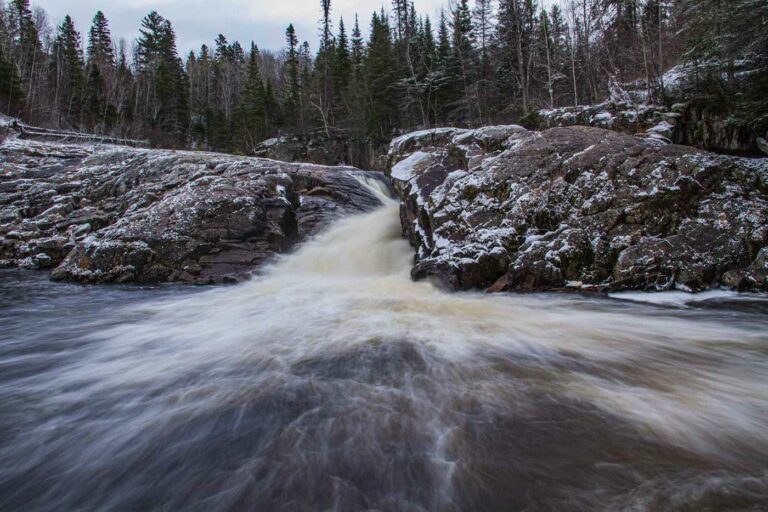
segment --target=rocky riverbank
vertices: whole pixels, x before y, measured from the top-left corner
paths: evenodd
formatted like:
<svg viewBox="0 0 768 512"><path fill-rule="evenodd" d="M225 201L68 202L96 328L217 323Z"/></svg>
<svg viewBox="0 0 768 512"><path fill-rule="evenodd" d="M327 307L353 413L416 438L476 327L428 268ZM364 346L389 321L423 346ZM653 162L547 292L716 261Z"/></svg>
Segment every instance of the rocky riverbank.
<svg viewBox="0 0 768 512"><path fill-rule="evenodd" d="M206 153L139 149L114 146L75 145L25 141L10 137L0 145L0 266L51 269L55 279L85 282L161 282L178 281L202 284L237 281L246 277L250 271L322 229L329 221L346 213L366 211L381 204L374 194L353 176L363 172L349 167L330 167ZM381 173L362 173L373 179L383 179Z"/></svg>
<svg viewBox="0 0 768 512"><path fill-rule="evenodd" d="M700 290L719 285L738 290L767 290L768 282L768 159L748 159L722 156L691 148L591 127L564 127L534 133L515 125L468 130L446 128L417 132L392 141L389 157L392 179L402 200L401 215L403 231L417 250L413 278L435 277L451 288L530 291L569 287L603 289Z"/></svg>

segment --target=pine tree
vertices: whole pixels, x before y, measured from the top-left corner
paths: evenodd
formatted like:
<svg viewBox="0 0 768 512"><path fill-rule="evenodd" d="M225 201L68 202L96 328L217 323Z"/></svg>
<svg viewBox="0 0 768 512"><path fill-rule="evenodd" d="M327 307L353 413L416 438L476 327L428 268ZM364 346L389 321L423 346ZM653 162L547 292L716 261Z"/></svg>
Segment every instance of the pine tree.
<svg viewBox="0 0 768 512"><path fill-rule="evenodd" d="M264 96L265 127L268 135L272 135L277 132L278 128L284 124L284 117L279 103L275 95L271 79L267 79Z"/></svg>
<svg viewBox="0 0 768 512"><path fill-rule="evenodd" d="M477 90L473 85L475 81L475 71L474 67L475 61L473 43L474 38L472 25L471 14L468 4L468 0L459 0L453 14L452 28L453 28L452 49L455 62L458 66L457 72L462 89L451 115L452 118L470 126L474 124L474 106L477 102Z"/></svg>
<svg viewBox="0 0 768 512"><path fill-rule="evenodd" d="M353 143L359 146L363 145L367 130L366 119L366 107L363 70L365 55L365 45L359 25L358 17L355 15L355 23L351 35L350 66L350 77L345 89L346 100L348 105L347 125L350 131L350 137Z"/></svg>
<svg viewBox="0 0 768 512"><path fill-rule="evenodd" d="M473 29L478 49L477 61L477 106L480 123L487 122L490 114L490 103L495 95L493 75L493 68L491 60L491 44L493 11L491 0L476 0L474 9L472 13Z"/></svg>
<svg viewBox="0 0 768 512"><path fill-rule="evenodd" d="M300 77L299 82L299 120L302 132L308 131L323 124L324 127L328 128L327 119L324 123L322 116L323 111L318 112L318 102L317 102L319 87L318 81L322 71L313 66L313 62L312 53L308 42L304 41L299 47L298 56Z"/></svg>
<svg viewBox="0 0 768 512"><path fill-rule="evenodd" d="M108 130L115 120L116 110L110 103L107 92L107 79L113 79L115 71L115 61L108 21L102 12L98 11L94 17L89 33L87 74L84 97L84 120L86 128L90 131L95 131L99 125Z"/></svg>
<svg viewBox="0 0 768 512"><path fill-rule="evenodd" d="M84 66L80 40L80 35L76 30L71 17L67 14L58 29L56 38L53 45L55 59L54 64L54 70L57 94L59 101L59 110L62 115L60 121L70 127L79 127L81 120L85 80L83 70Z"/></svg>
<svg viewBox="0 0 768 512"><path fill-rule="evenodd" d="M397 106L394 93L397 81L397 67L393 49L390 28L385 14L381 11L380 15L374 12L371 23L371 31L365 63L365 78L368 102L368 133L377 142L383 142L390 139L393 130L397 125Z"/></svg>
<svg viewBox="0 0 768 512"><path fill-rule="evenodd" d="M602 0L603 18L607 21L603 36L606 41L605 47L611 71L621 80L628 80L632 78L632 70L637 69L640 61L640 44L637 0Z"/></svg>
<svg viewBox="0 0 768 512"><path fill-rule="evenodd" d="M87 50L89 62L94 62L100 67L102 72L106 67L112 67L116 64L113 51L110 31L107 20L102 11L98 11L93 19L92 26L89 32L89 42Z"/></svg>
<svg viewBox="0 0 768 512"><path fill-rule="evenodd" d="M355 19L355 23L352 34L351 43L351 54L352 66L356 75L361 72L365 49L365 45L359 25L358 17L356 14Z"/></svg>
<svg viewBox="0 0 768 512"><path fill-rule="evenodd" d="M156 138L166 140L170 135L169 143L184 144L189 130L189 82L177 54L175 33L170 22L153 11L142 20L142 28L137 46L137 66L139 73L140 88L137 92L145 122L155 130Z"/></svg>
<svg viewBox="0 0 768 512"><path fill-rule="evenodd" d="M249 56L246 80L241 102L238 108L237 130L238 134L238 144L248 152L257 143L267 137L265 105L265 90L259 63L260 57L258 47L252 42Z"/></svg>
<svg viewBox="0 0 768 512"><path fill-rule="evenodd" d="M344 124L344 120L348 115L345 93L351 77L352 65L348 41L344 24L343 17L339 23L339 33L336 40L333 70L333 86L334 96L333 100L334 114L334 119L341 124Z"/></svg>
<svg viewBox="0 0 768 512"><path fill-rule="evenodd" d="M334 77L335 49L335 43L332 33L330 14L331 10L331 0L321 0L322 16L321 40L316 59L316 68L318 71L318 91L314 105L319 113L322 122L327 132L329 127L333 122L335 92L333 87Z"/></svg>
<svg viewBox="0 0 768 512"><path fill-rule="evenodd" d="M37 83L42 77L41 69L44 58L42 52L39 34L34 22L29 0L12 0L10 10L12 29L17 36L9 53L9 59L17 68L21 82L22 91L26 99L26 116L32 119L38 98L35 93Z"/></svg>
<svg viewBox="0 0 768 512"><path fill-rule="evenodd" d="M92 61L88 66L88 74L86 83L83 110L83 120L86 130L90 132L96 131L97 126L101 123L102 119L106 113L105 108L105 83L96 61Z"/></svg>
<svg viewBox="0 0 768 512"><path fill-rule="evenodd" d="M435 61L434 86L435 92L434 117L438 123L454 123L456 116L454 112L462 94L462 81L460 65L456 59L456 55L451 44L451 38L445 13L441 11L438 29L438 41Z"/></svg>
<svg viewBox="0 0 768 512"><path fill-rule="evenodd" d="M496 29L497 53L498 64L497 69L497 78L503 91L517 91L518 95L511 94L506 100L507 108L512 109L517 105L519 100L523 112L527 112L529 108L530 69L527 65L530 55L532 34L528 31L526 25L525 0L500 0L498 14L498 21Z"/></svg>
<svg viewBox="0 0 768 512"><path fill-rule="evenodd" d="M124 133L132 126L135 120L135 115L133 96L136 86L133 73L129 64L127 55L123 46L118 52L118 54L115 77L115 89L114 105L107 106L114 109L114 114ZM139 136L144 137L141 133Z"/></svg>
<svg viewBox="0 0 768 512"><path fill-rule="evenodd" d="M4 112L12 116L16 116L23 110L24 104L24 97L21 88L21 82L16 71L15 67L6 57L0 43L0 111Z"/></svg>
<svg viewBox="0 0 768 512"><path fill-rule="evenodd" d="M303 130L303 125L300 121L300 94L301 94L298 45L298 40L293 26L291 23L286 30L287 52L287 58L285 68L286 77L285 78L286 84L284 89L283 104L283 109L286 123L290 126Z"/></svg>
<svg viewBox="0 0 768 512"><path fill-rule="evenodd" d="M393 9L393 13L395 24L394 28L395 40L396 45L401 41L407 38L408 24L409 4L408 0L393 0L392 3Z"/></svg>

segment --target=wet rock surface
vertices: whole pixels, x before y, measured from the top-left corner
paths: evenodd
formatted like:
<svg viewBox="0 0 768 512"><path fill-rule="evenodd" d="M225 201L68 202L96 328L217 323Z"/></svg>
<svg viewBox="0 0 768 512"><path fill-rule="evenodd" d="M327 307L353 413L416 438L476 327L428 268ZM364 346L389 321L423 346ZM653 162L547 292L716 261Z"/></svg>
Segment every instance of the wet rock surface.
<svg viewBox="0 0 768 512"><path fill-rule="evenodd" d="M735 158L592 127L567 127L533 132L514 126L466 130L447 128L418 132L394 140L389 154L392 180L402 200L401 219L404 232L417 251L413 278L435 277L453 289L540 290L568 287L606 289L701 290L718 285L739 290L768 290L768 159Z"/></svg>
<svg viewBox="0 0 768 512"><path fill-rule="evenodd" d="M236 281L246 277L251 270L317 232L341 214L371 210L381 202L353 176L359 172L373 179L382 179L381 173L367 173L348 167L327 167L207 153L162 151L109 146L65 145L9 139L0 146L0 266L51 269L55 279L89 282L161 282L178 281L202 284Z"/></svg>

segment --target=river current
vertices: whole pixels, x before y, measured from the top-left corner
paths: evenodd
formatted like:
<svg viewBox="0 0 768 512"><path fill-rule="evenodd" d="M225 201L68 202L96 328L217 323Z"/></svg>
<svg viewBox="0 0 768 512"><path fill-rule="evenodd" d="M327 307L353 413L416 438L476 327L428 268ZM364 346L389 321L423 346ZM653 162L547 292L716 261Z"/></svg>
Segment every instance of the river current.
<svg viewBox="0 0 768 512"><path fill-rule="evenodd" d="M110 286L88 287L50 282L42 273L0 271L0 511L302 511L306 510L477 511L687 511L768 510L768 303L758 298L718 298L660 305L589 295L448 293L429 283L410 281L412 250L401 237L396 203L382 196L385 206L371 213L346 218L245 284L220 288Z"/></svg>

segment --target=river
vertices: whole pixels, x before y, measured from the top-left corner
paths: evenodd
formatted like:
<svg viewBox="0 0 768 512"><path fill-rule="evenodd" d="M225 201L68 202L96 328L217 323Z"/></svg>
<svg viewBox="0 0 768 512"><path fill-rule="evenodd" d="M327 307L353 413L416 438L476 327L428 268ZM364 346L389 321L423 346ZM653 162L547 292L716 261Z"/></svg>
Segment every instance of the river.
<svg viewBox="0 0 768 512"><path fill-rule="evenodd" d="M768 302L758 298L706 296L704 301L658 305L593 295L450 293L409 278L412 250L400 235L396 202L383 198L387 205L371 213L347 218L245 284L218 288L111 286L91 287L49 282L45 274L17 271L0 271L0 511L213 511L368 510L423 511L768 510Z"/></svg>

